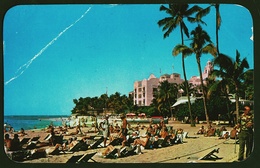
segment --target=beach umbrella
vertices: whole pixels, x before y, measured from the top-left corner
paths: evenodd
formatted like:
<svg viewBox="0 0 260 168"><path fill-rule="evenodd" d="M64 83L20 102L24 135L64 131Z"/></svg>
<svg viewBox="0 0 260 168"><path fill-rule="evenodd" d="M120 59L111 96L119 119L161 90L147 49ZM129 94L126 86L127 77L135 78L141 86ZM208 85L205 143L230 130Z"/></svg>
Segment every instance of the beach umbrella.
<svg viewBox="0 0 260 168"><path fill-rule="evenodd" d="M145 113L141 113L137 116L143 117L147 115Z"/></svg>

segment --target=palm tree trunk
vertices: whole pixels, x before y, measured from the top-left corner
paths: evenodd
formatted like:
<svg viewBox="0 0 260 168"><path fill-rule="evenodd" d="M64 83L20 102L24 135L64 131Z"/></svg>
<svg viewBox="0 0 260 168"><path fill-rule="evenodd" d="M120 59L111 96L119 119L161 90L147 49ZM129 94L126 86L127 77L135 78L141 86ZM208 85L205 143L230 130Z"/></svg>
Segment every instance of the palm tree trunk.
<svg viewBox="0 0 260 168"><path fill-rule="evenodd" d="M195 126L195 122L193 120L191 109L190 95L189 94L188 85L187 76L186 78L185 64L184 57L185 59L183 52L182 54L182 64L183 72L185 83L185 87L187 95L188 101L189 114L190 114L191 127L194 127ZM184 41L182 28L182 24L180 24L181 37L182 41L182 45L184 45Z"/></svg>
<svg viewBox="0 0 260 168"><path fill-rule="evenodd" d="M236 104L236 125L238 123L239 115L239 97L238 92L238 88L236 85L236 92L235 96Z"/></svg>
<svg viewBox="0 0 260 168"><path fill-rule="evenodd" d="M219 45L218 32L220 24L219 26L220 23L218 22L220 22L219 19L219 4L215 4L216 12L216 43L217 51L217 55L219 55Z"/></svg>
<svg viewBox="0 0 260 168"><path fill-rule="evenodd" d="M207 104L206 95L204 89L204 85L203 80L201 67L200 60L200 55L198 54L196 54L196 58L197 62L200 75L201 87L203 95L204 108L206 120L208 126L210 125L209 120L209 118L207 108Z"/></svg>
<svg viewBox="0 0 260 168"><path fill-rule="evenodd" d="M224 91L226 102L227 114L229 122L229 126L230 125L234 126L235 123L231 121L233 121L230 113L229 98L229 92L228 85L226 85L225 89L224 87Z"/></svg>
<svg viewBox="0 0 260 168"><path fill-rule="evenodd" d="M235 124L233 123L232 122L232 118L230 113L229 100L228 94L226 90L225 93L226 97L225 95L226 102L227 114L229 122L230 123L228 124L233 126Z"/></svg>

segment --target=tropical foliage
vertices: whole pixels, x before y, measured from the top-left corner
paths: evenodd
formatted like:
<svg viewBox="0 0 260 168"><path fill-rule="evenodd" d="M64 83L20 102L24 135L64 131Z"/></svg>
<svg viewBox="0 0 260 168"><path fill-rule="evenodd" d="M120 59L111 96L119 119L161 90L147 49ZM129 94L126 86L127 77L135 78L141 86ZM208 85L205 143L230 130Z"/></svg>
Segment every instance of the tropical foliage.
<svg viewBox="0 0 260 168"><path fill-rule="evenodd" d="M168 116L169 115L171 111L171 107L176 101L178 93L178 89L177 84L173 83L170 83L166 80L159 84L159 86L157 90L154 94L153 104L152 105L156 108L159 113L160 114L164 116Z"/></svg>
<svg viewBox="0 0 260 168"><path fill-rule="evenodd" d="M193 54L195 54L198 67L200 76L201 86L202 91L203 95L204 109L205 114L207 123L209 124L209 119L207 107L206 91L205 91L203 79L202 74L201 65L201 61L200 61L202 54L206 54L210 53L211 55L216 56L217 54L215 46L212 43L210 39L210 37L206 31L205 32L199 24L191 33L192 37L191 40L190 47L183 45L180 44L174 47L173 51L173 55L177 55L180 53L181 53L186 56Z"/></svg>
<svg viewBox="0 0 260 168"><path fill-rule="evenodd" d="M253 76L254 70L249 68L246 58L241 59L239 51L236 51L235 59L219 52L219 38L218 32L220 29L221 20L219 8L220 4L211 4L204 9L196 5L190 8L188 4L169 4L168 6L164 5L160 5L160 11L165 12L167 16L157 22L157 23L164 33L162 37L167 38L178 26L180 31L181 43L173 47L172 55L175 56L182 54L182 65L184 77L184 82L180 85L169 83L167 80L160 83L156 91L154 91L154 98L150 106L138 106L133 104L133 99L132 95L126 96L117 92L111 95L103 94L99 97L86 97L72 100L76 106L72 109L72 113L88 114L92 111L98 111L102 112L107 111L117 114L130 112L139 113L146 113L147 116L157 115L178 117L177 119L182 120L188 116L192 124L194 118L201 120L206 120L208 124L210 120L224 119L234 123L237 121L233 119L235 113L238 118L240 105L239 98L244 98L248 100L254 100L254 95ZM194 55L197 62L190 62L191 66L197 63L200 80L201 85L194 86L187 81L185 69L185 57ZM215 7L216 39L216 44L213 44L210 36L202 26L207 25L201 18L206 17L212 7ZM214 56L213 62L214 68L209 77L203 80L200 60L203 54ZM188 103L180 105L173 109L172 106L181 95L188 97ZM192 105L190 99L191 94L198 98ZM235 104L230 101L230 94L235 94ZM189 31L190 25L198 23L193 30ZM185 45L184 42L190 42L189 46Z"/></svg>
<svg viewBox="0 0 260 168"><path fill-rule="evenodd" d="M250 81L252 82L253 78L252 77L252 71L246 71L244 70L249 68L249 65L246 59L247 58L245 58L241 60L240 58L240 54L237 50L236 53L236 59L234 60L230 57L224 54L219 54L219 56L215 58L214 63L216 67L219 67L219 70L215 69L212 74L213 75L217 77L221 77L222 81L222 82L226 84L227 88L229 88L229 86L234 87L235 98L236 102L236 112L237 118L238 120L239 110L239 99L241 91L243 87L243 82L244 84L245 80ZM246 86L245 83L244 86Z"/></svg>
<svg viewBox="0 0 260 168"><path fill-rule="evenodd" d="M184 21L186 17L188 21L192 23L198 22L205 23L200 19L199 19L192 17L193 14L198 12L202 9L199 6L195 5L192 7L190 9L188 4L171 4L167 5L169 6L168 8L161 4L160 11L164 11L170 16L165 18L158 21L158 24L160 27L163 26L163 31L165 31L164 36L164 38L169 37L170 33L178 26L180 26L181 42L182 45L184 45L184 40L183 31L187 38L189 38L189 31ZM190 95L188 91L188 85L185 68L185 64L184 60L185 56L186 55L182 54L182 65L184 77L184 84L186 92L186 94L188 98L188 104L190 116L192 118L191 106L190 99Z"/></svg>
<svg viewBox="0 0 260 168"><path fill-rule="evenodd" d="M78 113L79 114L93 114L93 111L102 112L107 111L112 112L116 114L118 114L122 112L132 111L134 107L133 104L133 97L129 96L128 98L126 95L122 95L118 92L116 92L116 93L109 96L107 94L103 94L99 97L87 97L83 98L81 97L78 99L74 99L73 101L75 105L75 106L72 111L72 114Z"/></svg>

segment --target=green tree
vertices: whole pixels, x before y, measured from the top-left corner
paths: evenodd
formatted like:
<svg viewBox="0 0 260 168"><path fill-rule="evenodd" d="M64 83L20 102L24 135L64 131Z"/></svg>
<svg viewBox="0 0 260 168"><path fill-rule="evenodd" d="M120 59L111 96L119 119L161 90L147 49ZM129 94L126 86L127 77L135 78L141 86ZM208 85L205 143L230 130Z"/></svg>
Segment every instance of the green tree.
<svg viewBox="0 0 260 168"><path fill-rule="evenodd" d="M232 124L231 122L233 121L232 118L230 111L231 111L230 108L231 103L229 97L229 92L228 81L226 80L218 80L208 86L207 96L209 100L213 100L217 93L217 97L223 97L221 101L226 103L226 110L222 110L222 111L226 111L227 116L230 125ZM214 79L216 78L214 70L210 76L210 78ZM210 105L209 107L211 107Z"/></svg>
<svg viewBox="0 0 260 168"><path fill-rule="evenodd" d="M184 42L183 31L188 38L189 38L189 32L184 20L186 17L188 21L193 23L195 22L199 22L202 20L198 20L195 18L190 16L192 15L202 9L200 7L196 5L190 8L188 4L169 4L169 6L168 8L161 4L160 11L164 11L170 16L165 18L158 21L158 24L160 27L163 26L163 31L167 31L164 34L164 38L169 37L170 33L178 26L180 26L180 30L181 36L182 45L184 45ZM182 55L182 65L185 83L188 100L189 110L191 118L192 117L191 113L190 96L188 90L188 83L186 75L184 57L185 59L185 55ZM193 127L195 125L191 123Z"/></svg>
<svg viewBox="0 0 260 168"><path fill-rule="evenodd" d="M164 116L170 116L168 115L172 113L168 113L171 112L171 107L174 103L176 100L178 92L177 84L173 83L170 83L166 80L162 82L160 82L160 84L156 93L155 94L155 99L157 103L156 103L158 111Z"/></svg>
<svg viewBox="0 0 260 168"><path fill-rule="evenodd" d="M210 39L210 37L206 31L205 32L199 24L191 33L192 37L191 39L192 41L190 45L191 46L190 48L184 45L180 45L180 44L174 47L173 51L173 55L177 55L181 52L182 54L187 56L192 54L194 53L195 54L199 72L200 76L201 87L203 95L204 108L206 120L208 125L209 125L209 120L207 108L207 102L205 89L202 74L201 64L200 59L203 53L204 54L208 54L208 53L214 56L216 56L217 55L216 48L213 44Z"/></svg>
<svg viewBox="0 0 260 168"><path fill-rule="evenodd" d="M195 88L197 87L193 87L195 86L191 83L188 83L188 93L187 93L186 89L185 82L182 83L178 85L178 89L181 90L182 94L183 95L187 95L189 93L191 93L195 96L197 92L196 92Z"/></svg>
<svg viewBox="0 0 260 168"><path fill-rule="evenodd" d="M75 105L75 106L72 111L73 114L81 114L79 115L87 114L87 111L91 108L90 103L91 105L91 99L93 98L89 97L84 98L80 97L77 101L77 99L73 99L73 101Z"/></svg>
<svg viewBox="0 0 260 168"><path fill-rule="evenodd" d="M73 99L75 106L71 111L72 111L72 114L87 115L91 115L93 110L95 111L102 112L113 112L117 113L130 111L134 109L133 100L132 96L128 97L126 95L122 95L118 92L116 92L116 93L109 96L109 98L107 94L103 94L99 97L88 97L84 98L80 97L79 99ZM89 114L90 110L92 112Z"/></svg>
<svg viewBox="0 0 260 168"><path fill-rule="evenodd" d="M254 76L254 70L252 69L248 69L250 70L247 70L243 76L242 77L242 78L244 82L242 84L241 95L245 94L244 95L244 98L248 100L253 100L254 98L254 83L253 78L254 80L253 74Z"/></svg>
<svg viewBox="0 0 260 168"><path fill-rule="evenodd" d="M250 71L243 72L246 71L244 70L249 68L249 65L246 59L247 58L245 58L241 60L240 58L240 54L237 50L236 52L236 59L234 60L230 57L226 55L222 54L218 54L220 55L214 59L214 65L217 67L219 67L219 69L214 69L213 73L214 73L215 76L220 77L227 82L228 85L231 86L235 87L235 91L236 109L236 117L238 120L239 114L239 90L241 87L241 85L245 79L245 77L249 75Z"/></svg>

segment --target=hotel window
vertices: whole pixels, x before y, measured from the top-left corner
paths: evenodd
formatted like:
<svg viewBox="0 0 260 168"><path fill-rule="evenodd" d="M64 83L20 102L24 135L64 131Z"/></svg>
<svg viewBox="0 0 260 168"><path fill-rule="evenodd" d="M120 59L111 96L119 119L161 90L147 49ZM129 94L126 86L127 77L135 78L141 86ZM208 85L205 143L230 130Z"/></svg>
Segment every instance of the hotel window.
<svg viewBox="0 0 260 168"><path fill-rule="evenodd" d="M138 98L142 98L142 94L140 94L139 93Z"/></svg>
<svg viewBox="0 0 260 168"><path fill-rule="evenodd" d="M142 85L142 83L140 82L138 82L138 87L141 87Z"/></svg>

